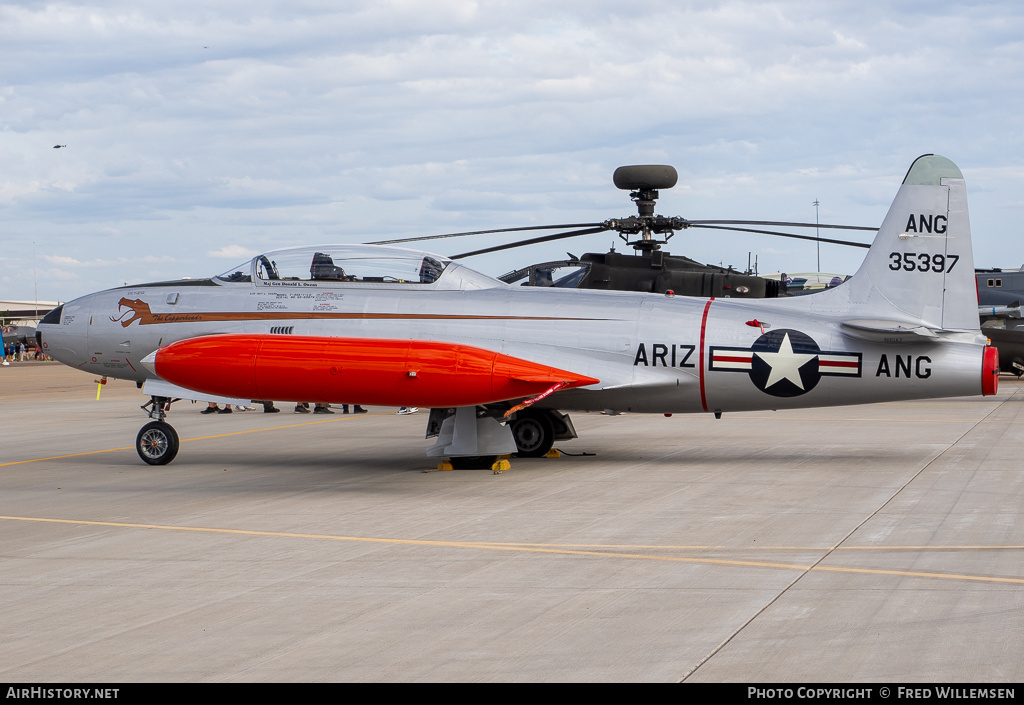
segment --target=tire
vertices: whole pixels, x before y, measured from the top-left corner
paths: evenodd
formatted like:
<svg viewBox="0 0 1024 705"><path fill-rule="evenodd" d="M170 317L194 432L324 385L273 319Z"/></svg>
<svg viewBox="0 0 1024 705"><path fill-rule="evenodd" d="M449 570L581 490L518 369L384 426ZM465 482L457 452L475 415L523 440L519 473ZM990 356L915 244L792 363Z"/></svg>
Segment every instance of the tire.
<svg viewBox="0 0 1024 705"><path fill-rule="evenodd" d="M1004 370L1010 372L1019 378L1024 374L1024 360L1018 357L1013 359L1010 366L1010 370Z"/></svg>
<svg viewBox="0 0 1024 705"><path fill-rule="evenodd" d="M136 449L139 456L144 462L150 465L165 465L171 462L177 454L179 447L179 437L171 425L161 421L152 421L143 426L138 433L136 441Z"/></svg>
<svg viewBox="0 0 1024 705"><path fill-rule="evenodd" d="M554 426L546 412L527 411L518 414L516 419L512 422L511 431L518 450L517 457L544 457L554 444Z"/></svg>
<svg viewBox="0 0 1024 705"><path fill-rule="evenodd" d="M498 455L487 455L485 456L458 456L449 458L452 465L453 469L462 470L489 469L498 459Z"/></svg>

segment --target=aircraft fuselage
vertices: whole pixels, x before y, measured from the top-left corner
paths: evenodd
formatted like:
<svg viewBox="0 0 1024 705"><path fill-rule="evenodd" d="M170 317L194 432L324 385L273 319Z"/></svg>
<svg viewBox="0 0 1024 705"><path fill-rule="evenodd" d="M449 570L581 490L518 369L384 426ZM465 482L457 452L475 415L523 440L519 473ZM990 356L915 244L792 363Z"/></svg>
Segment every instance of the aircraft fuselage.
<svg viewBox="0 0 1024 705"><path fill-rule="evenodd" d="M983 348L969 335L942 344L873 342L846 335L825 307L814 318L788 300L748 302L630 293L505 287L459 290L409 288L406 284L365 284L342 282L229 282L189 280L108 290L64 304L59 323L40 324L44 349L58 360L91 373L143 382L156 376L140 360L175 341L214 335L270 335L289 339L296 361L308 354L302 341L310 337L434 341L477 347L595 378L599 384L564 391L538 405L567 410L608 410L657 413L715 412L831 405L981 393ZM349 403L380 403L372 399L352 399Z"/></svg>

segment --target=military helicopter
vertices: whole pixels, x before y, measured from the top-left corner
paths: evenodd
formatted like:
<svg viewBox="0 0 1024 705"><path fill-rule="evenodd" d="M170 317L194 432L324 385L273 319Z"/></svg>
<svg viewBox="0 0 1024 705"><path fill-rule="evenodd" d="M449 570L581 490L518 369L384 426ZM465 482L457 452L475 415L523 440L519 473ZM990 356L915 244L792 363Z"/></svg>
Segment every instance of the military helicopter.
<svg viewBox="0 0 1024 705"><path fill-rule="evenodd" d="M631 255L612 251L529 265L497 277L505 283L526 286L613 290L666 293L707 298L772 298L804 295L833 288L849 278L841 275L806 274L758 276L748 268L744 273L669 254L660 248L679 230L694 228L740 231L864 248L870 247L864 243L759 229L750 226L807 227L847 230L876 231L875 227L772 221L694 220L653 214L660 189L673 188L679 179L675 168L665 165L620 166L612 177L617 188L629 191L638 211L637 216L594 223L511 228L386 241L379 244L518 231L573 228L582 228L454 255L452 260L550 241L614 230L637 254ZM1024 377L1024 321L1020 305L1024 298L1024 266L1018 270L978 269L976 274L982 330L998 349L1001 369Z"/></svg>
<svg viewBox="0 0 1024 705"><path fill-rule="evenodd" d="M535 264L501 275L499 279L512 285L667 293L688 296L724 298L773 298L804 292L785 276L776 279L759 276L749 268L745 271L702 263L686 257L671 254L661 249L677 231L692 228L739 231L866 248L869 244L759 229L750 226L809 227L828 229L875 231L875 227L771 221L723 220L694 220L656 215L654 211L660 190L674 187L679 179L675 168L668 165L636 165L618 167L612 176L616 188L629 191L638 215L595 223L569 224L488 230L381 241L369 244L393 244L444 238L524 231L577 228L569 231L536 237L454 255L454 260L546 242L615 230L637 254L617 253L613 247L608 253L588 253L578 258L570 254L568 259ZM822 287L828 288L842 282L841 276Z"/></svg>
<svg viewBox="0 0 1024 705"><path fill-rule="evenodd" d="M1016 269L994 268L976 270L976 275L982 331L999 350L1000 369L1020 377L1024 374L1024 321L1022 317L1021 302L1024 298L1024 267Z"/></svg>

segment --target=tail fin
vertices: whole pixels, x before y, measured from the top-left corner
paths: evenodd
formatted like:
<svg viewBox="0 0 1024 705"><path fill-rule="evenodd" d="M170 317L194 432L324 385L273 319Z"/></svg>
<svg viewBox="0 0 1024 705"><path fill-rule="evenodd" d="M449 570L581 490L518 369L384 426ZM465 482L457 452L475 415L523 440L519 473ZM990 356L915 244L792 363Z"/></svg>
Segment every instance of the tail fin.
<svg viewBox="0 0 1024 705"><path fill-rule="evenodd" d="M846 288L852 314L869 320L847 322L851 327L882 332L886 322L899 323L901 328L914 327L919 335L934 335L939 332L978 331L977 294L965 184L962 174L953 162L938 155L923 155L913 163L859 270L839 291Z"/></svg>

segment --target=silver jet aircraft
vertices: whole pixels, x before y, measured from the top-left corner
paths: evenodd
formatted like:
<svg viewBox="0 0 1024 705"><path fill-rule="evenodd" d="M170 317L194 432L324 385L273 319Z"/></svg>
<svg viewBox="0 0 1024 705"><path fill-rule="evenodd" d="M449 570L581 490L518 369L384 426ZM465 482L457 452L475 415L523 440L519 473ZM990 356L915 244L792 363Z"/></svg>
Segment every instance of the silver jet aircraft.
<svg viewBox="0 0 1024 705"><path fill-rule="evenodd" d="M996 393L998 357L980 331L965 184L960 170L949 159L927 154L914 161L859 271L844 284L814 296L763 300L701 299L658 294L510 286L438 255L393 247L334 245L271 251L217 277L121 287L79 298L51 311L38 326L40 344L54 359L87 372L136 381L150 397L149 421L137 435L137 450L145 463L166 464L178 453L178 435L165 419L171 398L293 400L432 408L426 435L437 439L427 455L450 458L457 467L488 467L502 454L543 455L556 439L576 436L565 410L652 413L706 413L825 406Z"/></svg>

